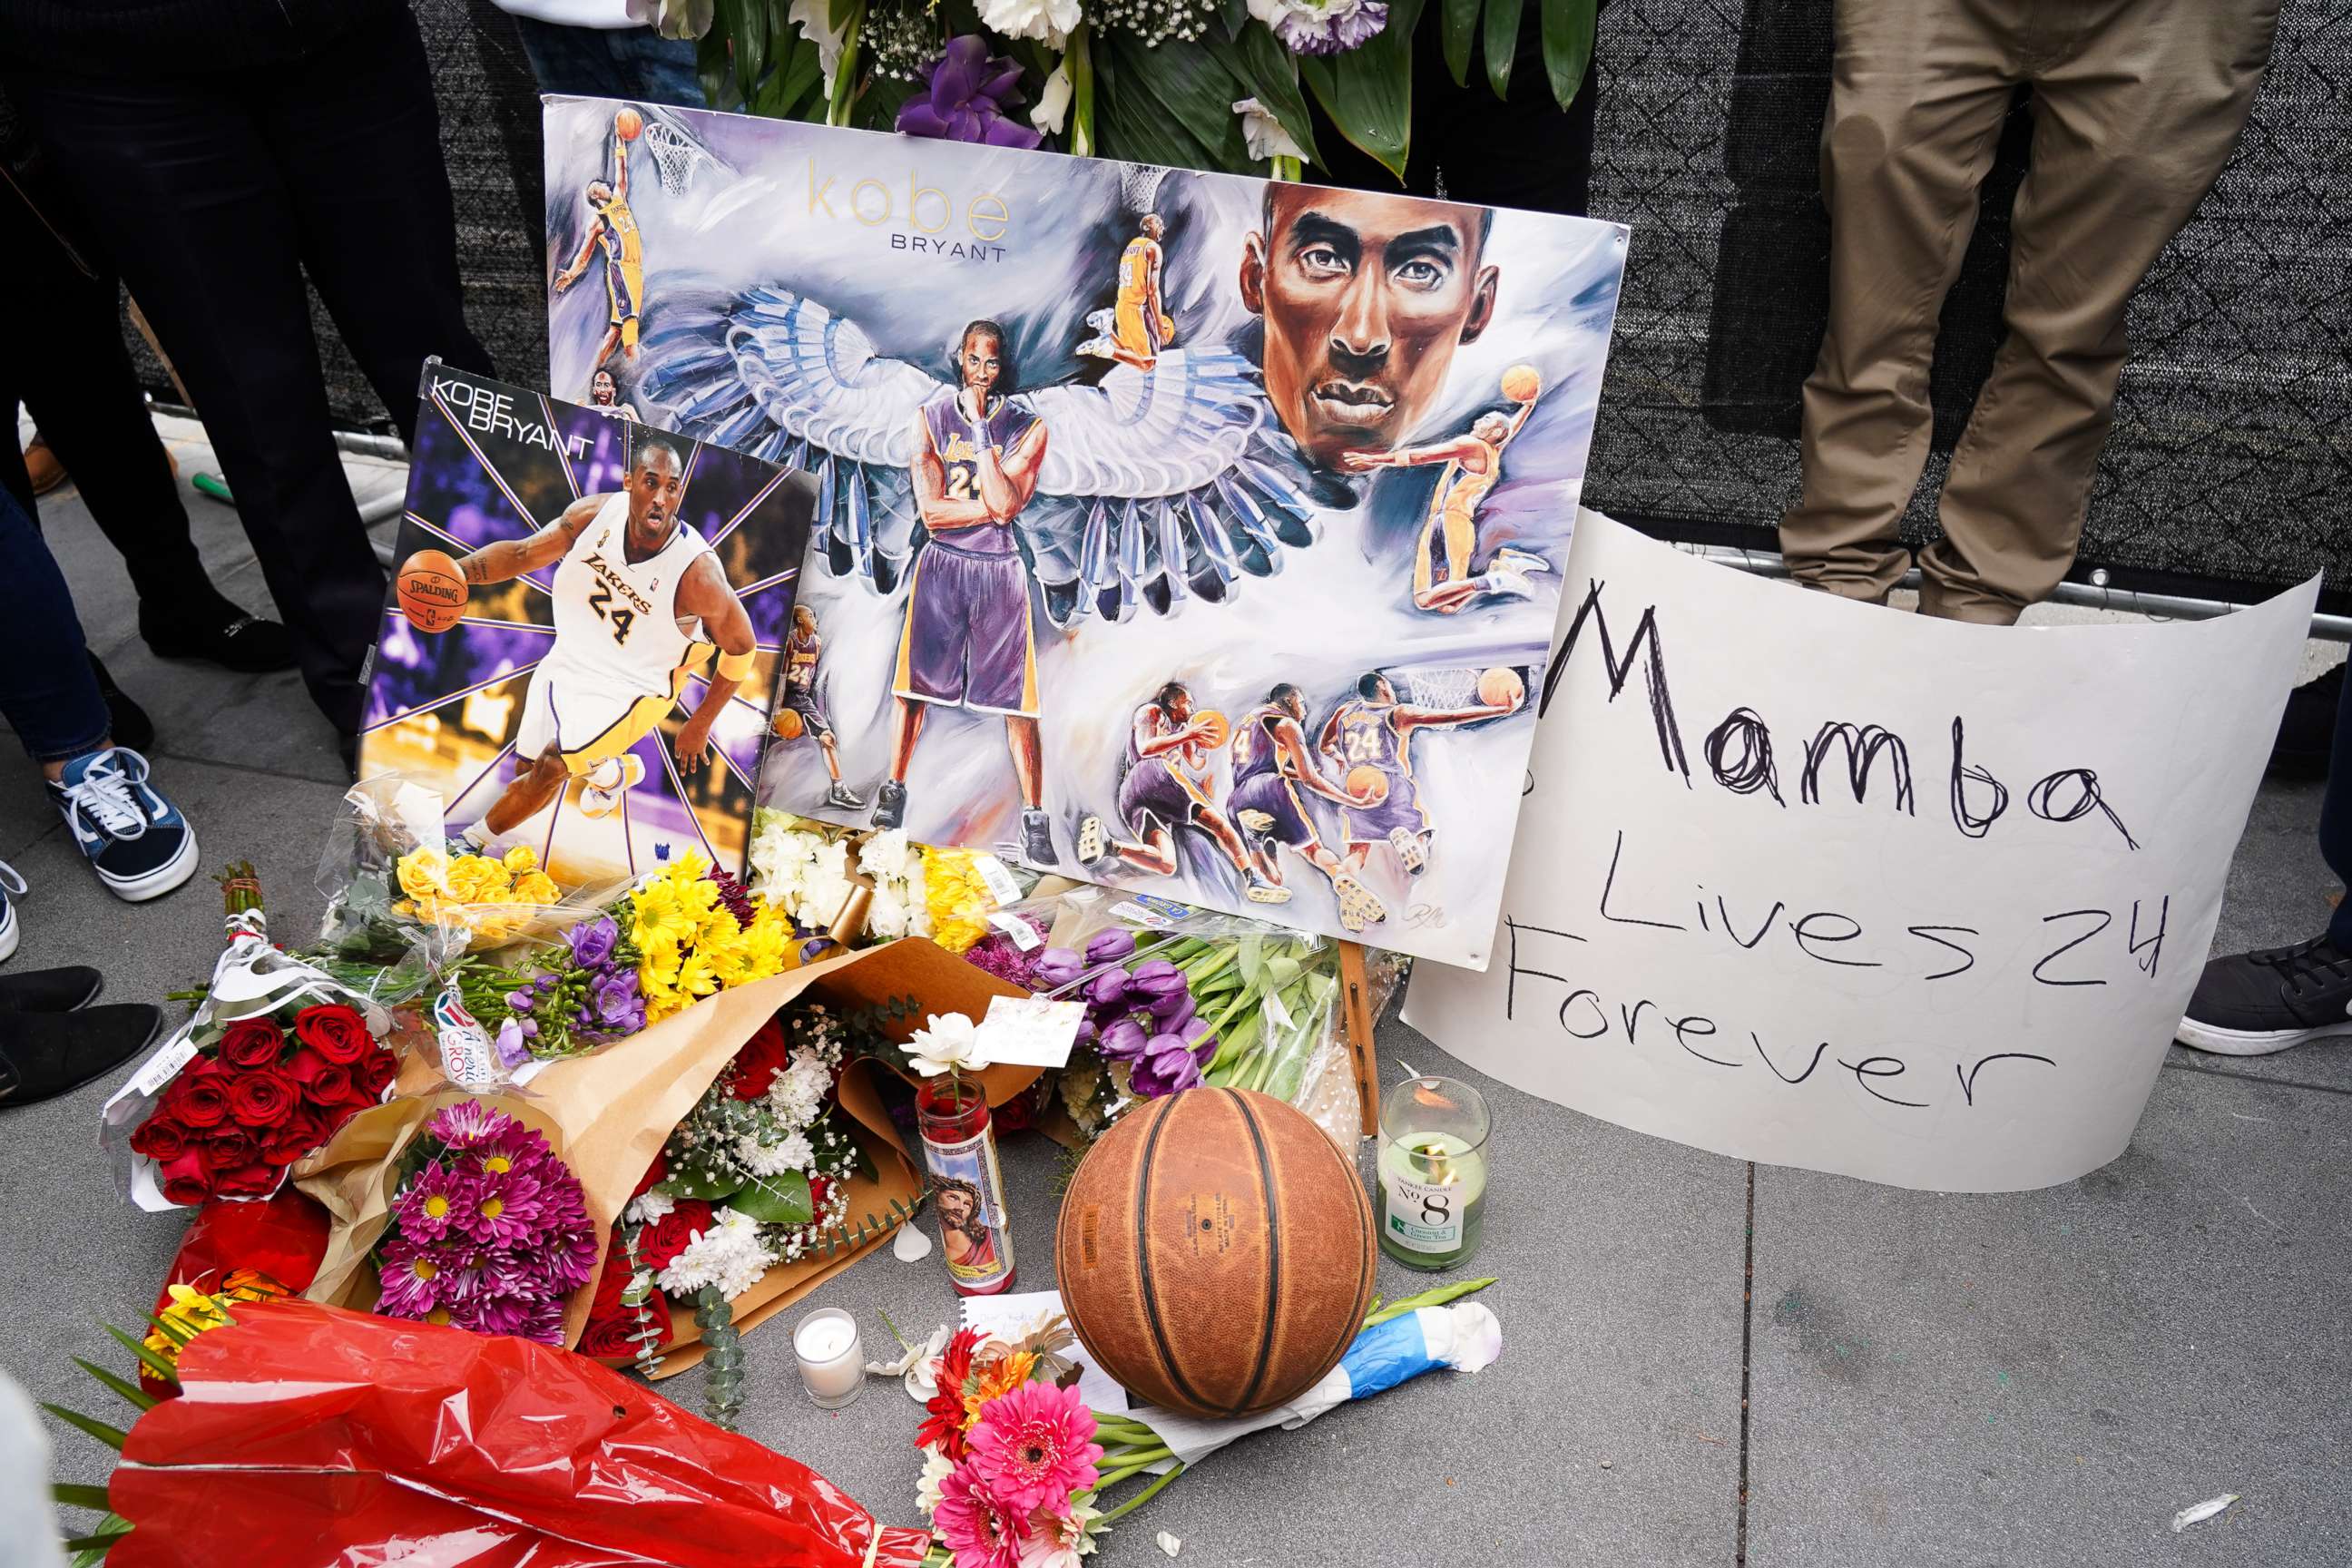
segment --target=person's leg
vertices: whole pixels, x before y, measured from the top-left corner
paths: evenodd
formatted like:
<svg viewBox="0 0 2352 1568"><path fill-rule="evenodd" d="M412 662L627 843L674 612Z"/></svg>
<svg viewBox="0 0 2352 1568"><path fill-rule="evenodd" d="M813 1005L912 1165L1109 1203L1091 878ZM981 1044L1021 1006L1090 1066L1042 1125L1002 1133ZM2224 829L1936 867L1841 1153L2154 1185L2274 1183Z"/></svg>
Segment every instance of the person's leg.
<svg viewBox="0 0 2352 1568"><path fill-rule="evenodd" d="M110 721L86 653L84 636L68 584L30 515L7 490L0 490L0 579L8 582L15 598L9 614L0 616L0 710L33 760L53 782L68 760L106 748Z"/></svg>
<svg viewBox="0 0 2352 1568"><path fill-rule="evenodd" d="M1940 501L1943 536L1921 553L1923 613L2007 625L2026 604L2046 597L2073 563L2126 348L2126 307L2139 281L2217 178L2245 120L2276 24L2276 0L2112 0L2073 17L2081 33L2069 58L2035 73L2035 127L2030 166L2015 199L2004 341L1952 462Z"/></svg>
<svg viewBox="0 0 2352 1568"><path fill-rule="evenodd" d="M2352 679L2341 684L2328 775L2318 826L2319 843L2324 858L2339 881L2346 884L2347 893L2336 906L2329 924L2328 938L2346 952L2352 952Z"/></svg>
<svg viewBox="0 0 2352 1568"><path fill-rule="evenodd" d="M1953 0L1838 0L1832 97L1822 141L1822 189L1831 216L1830 308L1825 337L1802 396L1802 490L1779 527L1783 554L1800 584L1856 598L1881 600L1908 569L1897 530L1927 458L1932 424L1928 378L1940 303L1957 274L1978 214L1978 189L1989 167L2014 84L2003 41L1988 28L1979 8Z"/></svg>
<svg viewBox="0 0 2352 1568"><path fill-rule="evenodd" d="M301 259L351 353L413 447L420 374L425 359L436 355L457 368L492 375L496 367L464 320L453 199L443 158L429 67L413 15L403 6L383 23L355 29L261 92L261 119L289 193Z"/></svg>
<svg viewBox="0 0 2352 1568"><path fill-rule="evenodd" d="M620 79L620 87L611 95L644 102L698 109L709 107L700 84L697 45L691 41L663 38L654 27L639 27L603 30L603 41Z"/></svg>
<svg viewBox="0 0 2352 1568"><path fill-rule="evenodd" d="M28 110L197 405L315 702L342 733L356 732L361 709L360 672L383 607L383 580L361 524L334 442L299 261L293 209L274 167L275 150L248 110L245 84L230 79L100 83L52 75L11 77L10 93Z"/></svg>
<svg viewBox="0 0 2352 1568"><path fill-rule="evenodd" d="M535 79L541 93L595 98L624 98L633 96L633 82L617 62L609 35L613 30L566 26L517 14L512 17ZM698 92L693 107L703 107Z"/></svg>

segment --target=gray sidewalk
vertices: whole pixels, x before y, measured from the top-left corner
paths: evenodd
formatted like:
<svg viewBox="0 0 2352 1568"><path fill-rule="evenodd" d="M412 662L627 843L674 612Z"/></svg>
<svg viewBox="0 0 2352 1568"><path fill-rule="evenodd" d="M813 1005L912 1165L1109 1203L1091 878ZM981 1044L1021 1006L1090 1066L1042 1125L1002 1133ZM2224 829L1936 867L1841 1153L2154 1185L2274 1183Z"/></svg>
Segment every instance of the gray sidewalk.
<svg viewBox="0 0 2352 1568"><path fill-rule="evenodd" d="M1503 1362L1475 1380L1439 1375L1216 1455L1137 1514L1095 1560L1113 1568L1163 1563L1154 1534L1180 1537L1184 1564L1373 1564L1930 1565L2340 1563L2352 1553L2352 1043L2240 1063L2174 1050L2128 1152L2077 1184L1995 1198L1923 1194L1723 1159L1632 1133L1489 1084L1500 1127L1486 1246L1477 1263L1507 1335ZM156 773L196 821L207 860L256 859L282 933L315 928L317 856L341 788L331 736L290 676L247 679L150 659L137 640L121 566L68 492L43 506L94 646L157 721ZM102 1414L107 1397L67 1360L120 1361L97 1324L141 1320L183 1224L121 1205L94 1143L103 1082L54 1104L0 1115L0 1361L36 1394ZM216 905L204 882L145 907L114 903L79 866L26 768L0 768L0 854L31 879L16 968L86 961L105 969L111 1000L152 1000L203 978L217 948ZM913 1521L918 1407L882 1380L845 1412L819 1413L801 1397L785 1332L772 1326L751 1337L747 1431L818 1468L888 1521ZM2335 889L2312 845L2317 789L2265 789L2235 863L2218 942L2225 951L2315 932ZM949 1320L955 1301L935 1260L905 1265L880 1252L826 1286L811 1303L851 1307L877 1355L882 1310L909 1334ZM1028 1136L1006 1146L1022 1288L1050 1286L1055 1150ZM257 571L228 510L192 495L199 539L226 592L264 609ZM1383 1073L1458 1068L1393 1022L1382 1031ZM60 1479L98 1479L99 1450L60 1429ZM2176 1536L2174 1511L2225 1491L2243 1500ZM1426 1281L1384 1265L1379 1289L1400 1296ZM666 1390L698 1406L698 1372Z"/></svg>

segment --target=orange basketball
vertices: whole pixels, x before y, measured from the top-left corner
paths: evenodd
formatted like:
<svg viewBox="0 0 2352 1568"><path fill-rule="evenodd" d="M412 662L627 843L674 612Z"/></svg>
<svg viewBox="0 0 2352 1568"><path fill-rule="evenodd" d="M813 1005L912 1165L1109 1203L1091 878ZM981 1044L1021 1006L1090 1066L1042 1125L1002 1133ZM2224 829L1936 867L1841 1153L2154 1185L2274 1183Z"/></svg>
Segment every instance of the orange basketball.
<svg viewBox="0 0 2352 1568"><path fill-rule="evenodd" d="M1203 710L1194 712L1191 722L1201 727L1202 736L1198 743L1213 750L1225 745L1230 737L1230 722L1226 715L1220 710Z"/></svg>
<svg viewBox="0 0 2352 1568"><path fill-rule="evenodd" d="M1343 785L1346 793L1365 805L1376 804L1384 799L1389 791L1389 784L1386 774L1378 767L1369 764L1360 764L1347 773Z"/></svg>
<svg viewBox="0 0 2352 1568"><path fill-rule="evenodd" d="M772 720L772 729L778 738L784 741L797 740L804 733L804 722L801 714L796 710L787 707L776 710Z"/></svg>
<svg viewBox="0 0 2352 1568"><path fill-rule="evenodd" d="M1479 677L1476 689L1480 704L1487 706L1506 706L1515 710L1525 698L1525 683L1516 671L1507 668L1497 667L1486 669Z"/></svg>
<svg viewBox="0 0 2352 1568"><path fill-rule="evenodd" d="M1512 366L1505 372L1501 379L1500 389L1505 397L1522 404L1534 402L1541 391L1541 377L1534 366L1523 363Z"/></svg>
<svg viewBox="0 0 2352 1568"><path fill-rule="evenodd" d="M1101 1368L1142 1401L1201 1416L1222 1417L1263 1412L1298 1396L1337 1364L1360 1330L1372 1293L1374 1252L1371 1210L1353 1168L1327 1135L1299 1110L1255 1091L1200 1088L1145 1103L1123 1116L1088 1152L1066 1188L1056 1234L1055 1275L1073 1331Z"/></svg>
<svg viewBox="0 0 2352 1568"><path fill-rule="evenodd" d="M421 632L435 633L445 631L457 625L466 610L469 591L457 560L442 550L428 548L415 552L401 567L394 580L396 600L410 624Z"/></svg>
<svg viewBox="0 0 2352 1568"><path fill-rule="evenodd" d="M616 113L614 122L615 132L623 141L633 141L638 138L644 128L643 117L637 110L625 107Z"/></svg>

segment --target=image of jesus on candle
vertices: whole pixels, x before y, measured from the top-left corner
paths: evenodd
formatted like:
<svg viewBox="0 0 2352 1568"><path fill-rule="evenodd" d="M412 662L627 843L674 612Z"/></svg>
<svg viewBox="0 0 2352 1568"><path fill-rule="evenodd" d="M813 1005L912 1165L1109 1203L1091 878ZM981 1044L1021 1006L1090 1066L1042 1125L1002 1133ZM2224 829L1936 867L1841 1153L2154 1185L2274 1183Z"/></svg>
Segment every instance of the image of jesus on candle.
<svg viewBox="0 0 2352 1568"><path fill-rule="evenodd" d="M940 1223L945 1258L951 1274L966 1278L984 1278L994 1272L1000 1265L979 1187L970 1181L950 1180L942 1184L935 1200Z"/></svg>

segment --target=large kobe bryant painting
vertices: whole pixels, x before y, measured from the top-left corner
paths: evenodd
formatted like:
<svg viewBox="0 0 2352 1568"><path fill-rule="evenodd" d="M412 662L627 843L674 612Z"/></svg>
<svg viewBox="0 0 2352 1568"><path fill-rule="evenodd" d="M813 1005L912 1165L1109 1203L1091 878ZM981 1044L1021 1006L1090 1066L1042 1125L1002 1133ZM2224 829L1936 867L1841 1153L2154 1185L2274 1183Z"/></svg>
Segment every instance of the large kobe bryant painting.
<svg viewBox="0 0 2352 1568"><path fill-rule="evenodd" d="M852 826L902 826L918 840L988 847L1048 869L1475 967L1487 961L1626 252L1626 230L1601 222L606 100L553 98L545 110L551 372L557 391L814 477L814 521L760 783L761 804Z"/></svg>

